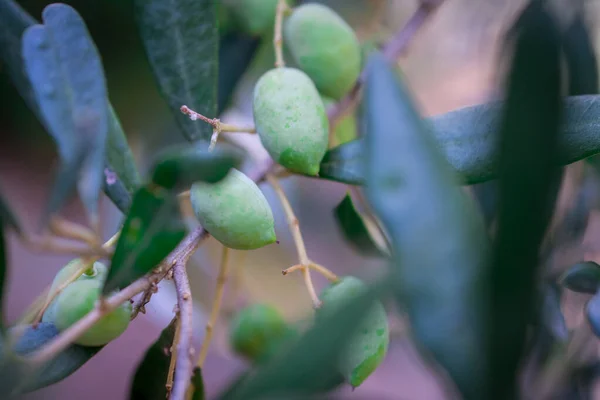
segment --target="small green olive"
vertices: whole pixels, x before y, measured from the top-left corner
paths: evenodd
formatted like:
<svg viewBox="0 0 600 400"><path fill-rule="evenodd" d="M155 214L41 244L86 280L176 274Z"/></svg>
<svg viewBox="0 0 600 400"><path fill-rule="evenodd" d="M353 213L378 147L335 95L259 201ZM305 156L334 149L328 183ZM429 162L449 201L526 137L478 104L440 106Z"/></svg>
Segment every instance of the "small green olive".
<svg viewBox="0 0 600 400"><path fill-rule="evenodd" d="M347 381L354 387L358 387L381 363L385 357L389 343L389 331L387 315L382 304L378 300L356 328L356 332L351 339L340 361L340 372L345 376ZM353 298L362 294L368 289L361 280L351 276L346 276L326 288L321 294L322 306L317 312L317 317L324 318L330 313Z"/></svg>
<svg viewBox="0 0 600 400"><path fill-rule="evenodd" d="M356 139L357 135L356 116L352 113L346 115L339 120L333 134L333 136L330 140L330 148L332 148L353 140ZM336 101L332 99L322 95L323 102L327 110L335 105Z"/></svg>
<svg viewBox="0 0 600 400"><path fill-rule="evenodd" d="M318 174L320 167L320 163L327 149L328 143L328 132L329 126L323 102L316 88L310 78L303 72L294 68L276 68L265 73L256 84L253 96L253 112L256 128L262 143L273 159L283 166L292 171L313 176Z"/></svg>
<svg viewBox="0 0 600 400"><path fill-rule="evenodd" d="M327 6L309 3L295 8L290 17L284 23L284 40L297 64L314 82L319 91L327 96L338 100L348 93L355 83L360 73L362 58L359 42L352 28L336 13Z"/></svg>
<svg viewBox="0 0 600 400"><path fill-rule="evenodd" d="M214 184L199 182L192 185L190 199L195 214L201 225L216 239L226 246L233 249L248 250L256 249L275 242L274 218L270 207L262 192L254 182L238 170L232 169L224 179Z"/></svg>
<svg viewBox="0 0 600 400"><path fill-rule="evenodd" d="M59 331L63 331L78 321L92 310L93 310L100 296L102 286L102 282L95 280L81 280L70 284L58 295L54 307L54 323ZM132 307L129 301L126 301L113 311L102 318L73 343L85 346L99 346L104 345L120 336L127 328L130 320Z"/></svg>
<svg viewBox="0 0 600 400"><path fill-rule="evenodd" d="M239 311L230 323L229 336L231 346L236 353L255 363L259 363L266 362L284 346L289 343L298 336L298 332L286 322L282 316L276 308L270 305L262 304L254 304Z"/></svg>

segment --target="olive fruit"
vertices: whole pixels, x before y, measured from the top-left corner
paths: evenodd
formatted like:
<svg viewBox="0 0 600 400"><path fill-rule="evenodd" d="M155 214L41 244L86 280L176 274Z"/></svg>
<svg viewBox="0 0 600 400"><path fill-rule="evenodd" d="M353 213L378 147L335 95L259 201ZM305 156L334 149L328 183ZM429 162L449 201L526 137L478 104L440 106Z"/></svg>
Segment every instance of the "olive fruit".
<svg viewBox="0 0 600 400"><path fill-rule="evenodd" d="M335 147L350 141L356 139L357 133L356 118L354 114L347 114L338 121L333 133L333 135L330 141L330 148ZM333 99L323 96L322 97L323 102L327 110L335 105L336 103Z"/></svg>
<svg viewBox="0 0 600 400"><path fill-rule="evenodd" d="M362 60L361 49L357 38L352 28L336 13L327 6L308 3L295 8L290 17L284 23L284 37L286 45L300 69L307 73L321 93L338 100L348 93L355 83L360 73Z"/></svg>
<svg viewBox="0 0 600 400"><path fill-rule="evenodd" d="M238 354L255 363L261 363L267 361L282 348L285 344L290 342L298 336L298 332L285 321L283 317L275 307L265 304L253 304L239 311L234 317L230 323L229 334L229 339L232 349Z"/></svg>
<svg viewBox="0 0 600 400"><path fill-rule="evenodd" d="M329 126L323 102L316 88L310 78L303 72L294 68L276 68L265 73L256 84L253 95L253 112L256 129L264 146L273 159L283 166L292 171L313 176L318 174L320 167L320 163L327 149L328 143L328 132Z"/></svg>
<svg viewBox="0 0 600 400"><path fill-rule="evenodd" d="M192 185L190 199L195 214L201 225L216 239L226 246L233 249L247 250L256 249L275 242L274 219L271 209L265 197L256 184L244 174L233 168L224 179L214 184L202 182L198 182Z"/></svg>
<svg viewBox="0 0 600 400"><path fill-rule="evenodd" d="M97 280L82 280L74 282L69 285L60 293L56 299L54 314L54 323L59 331L63 331L75 323L94 309L100 296L103 283ZM130 302L126 301L117 308L102 318L77 339L74 343L85 346L101 346L113 340L122 334L126 329L129 323L131 315L132 307Z"/></svg>
<svg viewBox="0 0 600 400"><path fill-rule="evenodd" d="M378 367L385 357L389 343L389 331L387 315L382 304L378 300L360 322L348 344L340 360L339 370L353 387L357 387ZM362 294L367 290L367 286L359 279L351 276L347 276L325 288L321 294L322 306L317 312L317 318L323 318L352 299Z"/></svg>
<svg viewBox="0 0 600 400"><path fill-rule="evenodd" d="M258 36L269 32L274 26L276 11L278 0L222 0L224 5L230 9L241 29L252 35ZM292 1L288 0L288 5L292 5Z"/></svg>

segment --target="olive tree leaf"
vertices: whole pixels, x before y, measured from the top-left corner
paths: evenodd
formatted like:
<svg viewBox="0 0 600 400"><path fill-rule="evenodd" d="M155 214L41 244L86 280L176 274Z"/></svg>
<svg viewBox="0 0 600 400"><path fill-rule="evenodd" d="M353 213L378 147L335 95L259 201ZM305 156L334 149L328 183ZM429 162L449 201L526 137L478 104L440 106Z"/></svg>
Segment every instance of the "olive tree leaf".
<svg viewBox="0 0 600 400"><path fill-rule="evenodd" d="M494 256L489 281L491 308L489 315L489 371L491 400L517 397L518 389L517 371L521 363L527 331L536 303L536 279L538 272L540 246L552 215L561 176L558 160L565 145L560 139L563 105L561 98L560 51L560 37L556 23L540 3L535 1L529 4L517 19L508 38L507 44L512 51L511 67L506 86L507 97L499 125L498 162L498 211L497 232L494 244Z"/></svg>
<svg viewBox="0 0 600 400"><path fill-rule="evenodd" d="M581 293L595 294L600 287L600 265L592 261L589 261L576 264L563 273L560 279L561 284L570 290Z"/></svg>
<svg viewBox="0 0 600 400"><path fill-rule="evenodd" d="M0 341L3 337L4 331L4 293L6 284L7 272L8 269L7 264L7 248L5 239L4 226L4 222L3 218L0 222Z"/></svg>
<svg viewBox="0 0 600 400"><path fill-rule="evenodd" d="M374 301L384 295L388 289L387 280L371 287L363 294L352 299L338 308L326 318L316 320L313 326L296 341L275 357L236 381L217 398L223 400L281 398L291 398L295 395L320 393L332 390L343 382L343 378L337 371L337 364L348 342L359 325L359 321L369 312Z"/></svg>
<svg viewBox="0 0 600 400"><path fill-rule="evenodd" d="M221 180L229 173L230 169L239 167L242 161L242 151L232 145L222 144L212 150L208 150L208 142L200 141L190 145L175 145L165 150L158 155L153 167L152 178L153 183L168 189L179 190L189 189L192 183L199 181L215 183Z"/></svg>
<svg viewBox="0 0 600 400"><path fill-rule="evenodd" d="M22 39L22 52L27 75L33 87L34 93L43 118L44 125L56 142L62 165L58 183L54 187L47 213L52 213L60 207L76 183L82 200L91 216L97 216L98 199L103 183L103 174L108 115L106 86L102 66L98 52L88 32L84 22L74 9L64 4L51 4L45 8L42 14L44 25L33 25L26 29Z"/></svg>
<svg viewBox="0 0 600 400"><path fill-rule="evenodd" d="M391 237L394 255L393 268L397 288L395 293L401 307L406 309L416 341L427 350L446 369L466 398L482 398L486 388L485 304L485 271L487 267L489 244L482 221L472 201L460 188L458 178L446 161L415 107L407 90L392 67L379 52L373 52L366 71L364 106L366 191L367 197Z"/></svg>
<svg viewBox="0 0 600 400"><path fill-rule="evenodd" d="M123 182L116 173L111 169L109 165L106 165L104 172L104 192L111 200L116 207L124 214L128 214L132 201L132 196Z"/></svg>
<svg viewBox="0 0 600 400"><path fill-rule="evenodd" d="M117 175L127 191L131 196L138 189L141 183L139 173L133 155L118 117L113 108L109 102L109 115L108 132L106 146L106 162L111 170Z"/></svg>
<svg viewBox="0 0 600 400"><path fill-rule="evenodd" d="M174 318L166 328L161 333L158 339L149 347L137 368L135 373L130 391L130 400L162 400L167 398L167 392L165 384L167 379L170 364L171 354L170 350L175 336L176 326L176 319Z"/></svg>
<svg viewBox="0 0 600 400"><path fill-rule="evenodd" d="M585 313L586 317L591 329L596 336L600 338L600 294L596 293L587 303L585 309Z"/></svg>
<svg viewBox="0 0 600 400"><path fill-rule="evenodd" d="M161 189L150 189L142 186L136 193L119 238L103 290L103 294L109 293L116 289L124 287L146 274L158 265L177 245L183 238L185 234L185 227L180 212L176 195L167 192Z"/></svg>
<svg viewBox="0 0 600 400"><path fill-rule="evenodd" d="M323 179L327 179L354 185L364 185L365 179L363 168L363 163L364 141L360 138L335 147L331 150L327 151L320 165L319 177Z"/></svg>
<svg viewBox="0 0 600 400"><path fill-rule="evenodd" d="M197 366L194 370L191 380L191 384L193 385L193 394L191 398L193 400L206 400L206 395L205 391L203 378L202 373L202 369Z"/></svg>
<svg viewBox="0 0 600 400"><path fill-rule="evenodd" d="M564 32L562 40L566 63L567 63L569 83L569 94L574 95L597 94L599 87L598 66L595 53L594 45L592 41L582 13L578 12L572 22Z"/></svg>
<svg viewBox="0 0 600 400"><path fill-rule="evenodd" d="M9 205L4 198L0 192L0 221L3 226L7 226L13 229L15 232L19 233L23 232L19 221L15 214Z"/></svg>
<svg viewBox="0 0 600 400"><path fill-rule="evenodd" d="M186 138L191 142L200 139L209 140L213 129L207 124L192 121L180 112L180 106L185 105L204 115L211 117L217 113L218 35L215 0L172 0L167 2L160 0L135 0L135 10L138 27L153 71L161 92L169 105Z"/></svg>
<svg viewBox="0 0 600 400"><path fill-rule="evenodd" d="M355 250L365 255L374 256L380 256L389 255L385 244L385 240L377 229L374 221L368 219L368 216L362 215L356 208L349 193L344 198L334 210L334 216L339 227L346 240L352 245Z"/></svg>

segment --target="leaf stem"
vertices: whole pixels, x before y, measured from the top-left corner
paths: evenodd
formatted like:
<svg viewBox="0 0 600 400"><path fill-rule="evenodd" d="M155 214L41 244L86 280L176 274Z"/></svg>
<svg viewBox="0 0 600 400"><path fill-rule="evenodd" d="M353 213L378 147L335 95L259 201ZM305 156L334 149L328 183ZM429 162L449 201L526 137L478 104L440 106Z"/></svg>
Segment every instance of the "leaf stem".
<svg viewBox="0 0 600 400"><path fill-rule="evenodd" d="M290 7L287 5L286 0L279 0L276 6L275 22L274 27L274 37L273 42L276 59L275 64L275 68L280 68L285 67L285 63L283 55L283 41L282 32L283 18L285 13L290 10Z"/></svg>
<svg viewBox="0 0 600 400"><path fill-rule="evenodd" d="M292 267L294 270L299 269L302 271L305 283L312 301L315 308L318 308L322 305L316 293L310 274L310 266L312 263L308 257L298 220L289 201L277 179L271 174L267 174L266 178L273 188L278 197L286 215L287 222L294 241L298 256L299 261L299 265Z"/></svg>

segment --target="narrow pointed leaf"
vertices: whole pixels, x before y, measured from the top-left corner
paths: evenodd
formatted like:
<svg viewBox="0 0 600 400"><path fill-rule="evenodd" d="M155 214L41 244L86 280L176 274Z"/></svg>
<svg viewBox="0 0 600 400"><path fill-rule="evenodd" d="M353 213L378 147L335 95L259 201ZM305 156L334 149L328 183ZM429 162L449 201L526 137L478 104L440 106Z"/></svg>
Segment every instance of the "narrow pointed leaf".
<svg viewBox="0 0 600 400"><path fill-rule="evenodd" d="M151 271L172 251L183 238L185 234L185 226L181 217L176 196L163 190L153 190L143 187L138 190L134 196L131 208L123 227L111 262L111 266L103 290L104 295L116 289L124 287Z"/></svg>
<svg viewBox="0 0 600 400"><path fill-rule="evenodd" d="M242 152L234 146L223 144L210 151L207 142L200 141L191 145L176 145L160 153L152 169L152 182L167 189L180 190L188 189L195 182L200 181L215 183L224 178L232 168L239 167L242 161Z"/></svg>
<svg viewBox="0 0 600 400"><path fill-rule="evenodd" d="M592 261L579 263L569 268L562 276L560 280L562 285L568 289L573 291L582 293L595 294L600 287L600 265Z"/></svg>
<svg viewBox="0 0 600 400"><path fill-rule="evenodd" d="M202 371L200 368L196 367L194 370L192 377L193 393L191 400L205 400L206 398L204 383L202 375Z"/></svg>
<svg viewBox="0 0 600 400"><path fill-rule="evenodd" d="M106 147L106 161L113 172L116 173L126 189L131 195L137 190L141 183L139 173L130 147L118 117L113 108L109 103L109 116L108 131Z"/></svg>
<svg viewBox="0 0 600 400"><path fill-rule="evenodd" d="M132 200L132 196L120 178L110 167L106 166L104 173L104 192L111 200L116 207L124 214L128 214Z"/></svg>
<svg viewBox="0 0 600 400"><path fill-rule="evenodd" d="M345 143L330 150L326 153L320 165L319 177L323 179L327 179L355 185L363 185L365 182L365 176L363 168L364 158L363 154L364 150L364 142L361 138Z"/></svg>
<svg viewBox="0 0 600 400"><path fill-rule="evenodd" d="M202 139L209 140L213 129L209 125L191 120L180 112L180 106L186 105L198 112L209 117L215 116L217 111L218 43L219 38L216 16L216 5L214 0L172 0L167 2L160 0L135 0L135 9L137 23L149 60L160 90L170 107L186 138L191 141Z"/></svg>
<svg viewBox="0 0 600 400"><path fill-rule="evenodd" d="M130 391L130 400L164 400L167 396L166 384L171 358L171 349L175 335L176 327L176 321L174 318L169 325L162 331L158 339L149 347L137 368L135 373Z"/></svg>
<svg viewBox="0 0 600 400"><path fill-rule="evenodd" d="M410 96L394 70L379 52L373 52L367 68L364 99L366 175L367 179L366 194L375 211L391 236L395 256L393 267L397 287L396 295L401 307L407 310L415 339L446 369L466 398L481 398L486 386L485 327L486 304L483 300L485 293L484 281L489 245L483 224L475 205L459 186L459 179L448 164L413 104Z"/></svg>
<svg viewBox="0 0 600 400"><path fill-rule="evenodd" d="M507 84L507 97L499 128L499 205L497 231L494 247L494 259L490 278L491 309L489 315L489 349L490 399L502 399L518 397L518 371L522 361L528 327L531 322L536 301L536 280L538 272L540 246L552 215L560 180L560 171L557 160L561 151L565 152L565 144L560 141L560 129L563 106L560 95L561 87L560 64L560 38L556 23L539 2L533 0L515 22L507 43L513 52Z"/></svg>

